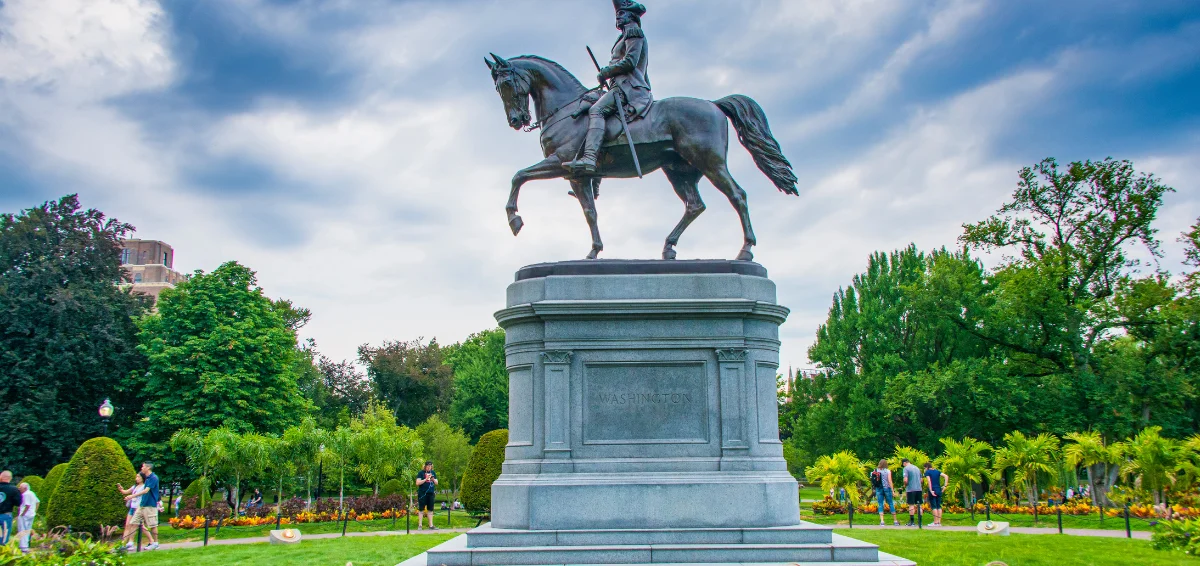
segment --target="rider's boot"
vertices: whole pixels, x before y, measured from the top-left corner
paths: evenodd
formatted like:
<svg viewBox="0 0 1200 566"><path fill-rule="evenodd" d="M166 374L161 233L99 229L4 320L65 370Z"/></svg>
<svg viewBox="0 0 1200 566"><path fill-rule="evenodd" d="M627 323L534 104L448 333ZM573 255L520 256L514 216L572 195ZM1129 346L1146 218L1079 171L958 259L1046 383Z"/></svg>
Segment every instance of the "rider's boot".
<svg viewBox="0 0 1200 566"><path fill-rule="evenodd" d="M597 127L590 127L587 132L585 138L584 146L581 157L576 160L564 163L564 167L570 170L576 175L594 175L597 170L597 154L605 131L602 124Z"/></svg>

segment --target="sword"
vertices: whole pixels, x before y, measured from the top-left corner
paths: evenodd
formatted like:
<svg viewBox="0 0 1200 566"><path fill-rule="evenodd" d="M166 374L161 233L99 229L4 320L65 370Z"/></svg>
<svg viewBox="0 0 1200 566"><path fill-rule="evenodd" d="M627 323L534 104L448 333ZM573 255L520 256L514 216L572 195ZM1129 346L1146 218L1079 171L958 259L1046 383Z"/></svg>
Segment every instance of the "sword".
<svg viewBox="0 0 1200 566"><path fill-rule="evenodd" d="M624 106L623 93L619 88L615 88L615 83L611 88L606 80L602 82L602 86L614 92L617 100L617 113L629 146L636 171L639 178L643 177L638 156L632 139L624 113ZM586 46L589 55L599 73L601 69L590 47Z"/></svg>

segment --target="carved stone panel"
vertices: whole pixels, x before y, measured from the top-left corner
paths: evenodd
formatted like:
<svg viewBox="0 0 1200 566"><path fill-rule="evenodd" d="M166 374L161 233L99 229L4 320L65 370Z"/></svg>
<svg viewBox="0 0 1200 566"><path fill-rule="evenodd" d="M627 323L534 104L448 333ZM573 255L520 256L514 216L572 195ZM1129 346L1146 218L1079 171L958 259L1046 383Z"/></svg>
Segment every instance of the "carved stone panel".
<svg viewBox="0 0 1200 566"><path fill-rule="evenodd" d="M709 438L708 376L703 362L614 362L585 364L583 388L583 444L662 444L707 443Z"/></svg>

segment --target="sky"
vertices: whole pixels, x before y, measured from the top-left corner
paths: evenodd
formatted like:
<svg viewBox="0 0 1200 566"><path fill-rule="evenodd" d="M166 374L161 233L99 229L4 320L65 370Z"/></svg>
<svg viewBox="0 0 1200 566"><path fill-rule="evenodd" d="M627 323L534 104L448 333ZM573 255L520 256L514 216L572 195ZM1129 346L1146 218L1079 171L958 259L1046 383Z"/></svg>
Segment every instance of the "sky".
<svg viewBox="0 0 1200 566"><path fill-rule="evenodd" d="M482 57L536 54L558 61L588 84L595 79L585 44L603 54L617 37L609 0L297 0L0 0L0 211L15 212L67 194L137 227L136 237L166 241L175 248L178 271L211 270L231 259L255 269L264 292L312 309L313 319L300 333L331 359L354 358L359 344L424 337L450 344L491 326L517 268L540 262L583 258L590 247L587 225L564 180L526 184L519 204L526 228L514 239L503 210L512 173L542 159L536 135L510 129ZM1200 216L1200 6L1195 0L1090 1L955 0L643 0L654 96L714 99L738 92L759 101L799 178L799 198L778 193L736 142L730 142L731 171L746 191L758 241L755 259L767 268L792 316L781 328L781 366L811 367L806 353L837 289L863 270L872 251L955 246L963 224L984 219L1002 205L1016 186L1018 169L1042 160L1127 159L1172 187L1156 222L1166 252L1158 267L1178 273L1183 252L1175 238ZM656 258L683 208L661 172L640 180L607 180L598 207L605 258ZM708 207L679 242L679 258L733 258L742 244L737 216L720 193L704 180L699 187Z"/></svg>

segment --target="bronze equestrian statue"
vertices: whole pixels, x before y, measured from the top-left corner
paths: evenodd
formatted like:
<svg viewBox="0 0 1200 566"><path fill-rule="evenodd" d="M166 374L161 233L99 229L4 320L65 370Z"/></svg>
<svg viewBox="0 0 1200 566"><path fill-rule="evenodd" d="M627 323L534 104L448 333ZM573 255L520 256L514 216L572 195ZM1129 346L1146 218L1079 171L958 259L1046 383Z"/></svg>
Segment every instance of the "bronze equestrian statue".
<svg viewBox="0 0 1200 566"><path fill-rule="evenodd" d="M782 193L797 195L796 176L772 134L762 108L748 96L732 95L713 102L687 97L675 97L653 101L648 74L648 47L640 22L647 9L632 0L613 0L620 36L612 50L612 61L600 71L600 83L612 78L616 87L597 97L599 88L588 89L558 63L536 56L485 59L512 129L541 130L540 140L545 160L515 173L506 209L510 226L515 236L524 224L517 212L517 198L522 184L532 180L567 178L583 209L592 235L592 248L586 259L595 259L603 247L597 226L595 200L602 177L627 178L637 175L626 137L633 141L642 168L647 172L661 168L685 206L685 213L666 239L661 258L675 260L678 239L691 222L705 209L696 185L703 175L728 198L740 217L745 241L736 259L752 261L751 247L755 245L745 192L727 171L728 119L758 167ZM624 111L629 131L623 131L622 122L609 117ZM529 99L533 99L537 116L532 126Z"/></svg>

